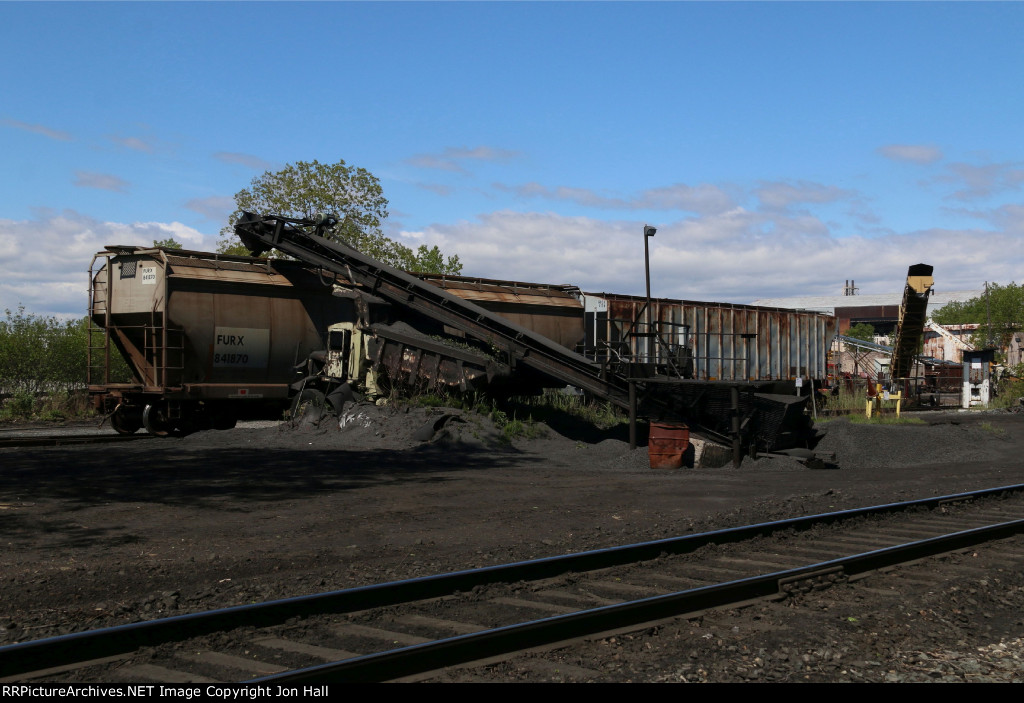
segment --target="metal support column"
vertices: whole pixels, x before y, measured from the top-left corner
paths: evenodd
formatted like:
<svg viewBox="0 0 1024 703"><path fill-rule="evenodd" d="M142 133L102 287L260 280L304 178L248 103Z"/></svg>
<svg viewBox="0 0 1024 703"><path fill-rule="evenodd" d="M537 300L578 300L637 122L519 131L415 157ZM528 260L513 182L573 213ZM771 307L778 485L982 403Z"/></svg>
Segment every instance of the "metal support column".
<svg viewBox="0 0 1024 703"><path fill-rule="evenodd" d="M733 384L730 388L731 407L731 427L732 441L733 463L734 467L739 467L742 460L742 450L740 438L740 414L739 387Z"/></svg>
<svg viewBox="0 0 1024 703"><path fill-rule="evenodd" d="M637 406L636 385L635 381L629 380L628 386L629 422L629 441L631 450L635 450L637 446L637 428L636 424L637 418Z"/></svg>

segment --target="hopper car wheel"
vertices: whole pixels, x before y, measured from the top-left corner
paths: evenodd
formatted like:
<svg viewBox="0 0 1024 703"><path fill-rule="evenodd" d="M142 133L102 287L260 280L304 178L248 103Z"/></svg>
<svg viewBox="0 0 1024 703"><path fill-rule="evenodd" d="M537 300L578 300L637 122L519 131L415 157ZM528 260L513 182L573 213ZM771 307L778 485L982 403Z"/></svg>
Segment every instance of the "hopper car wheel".
<svg viewBox="0 0 1024 703"><path fill-rule="evenodd" d="M143 425L142 415L137 409L133 409L122 407L118 407L110 418L111 425L116 432L127 435L136 433Z"/></svg>
<svg viewBox="0 0 1024 703"><path fill-rule="evenodd" d="M231 413L223 413L216 416L213 421L213 428L217 430L229 430L234 428L237 424L237 416Z"/></svg>
<svg viewBox="0 0 1024 703"><path fill-rule="evenodd" d="M170 435L175 428L168 416L166 404L159 403L146 405L142 415L142 424L151 435L164 437Z"/></svg>
<svg viewBox="0 0 1024 703"><path fill-rule="evenodd" d="M318 424L325 411L326 399L323 393L318 390L307 388L295 397L291 409L291 422L296 425L303 424Z"/></svg>

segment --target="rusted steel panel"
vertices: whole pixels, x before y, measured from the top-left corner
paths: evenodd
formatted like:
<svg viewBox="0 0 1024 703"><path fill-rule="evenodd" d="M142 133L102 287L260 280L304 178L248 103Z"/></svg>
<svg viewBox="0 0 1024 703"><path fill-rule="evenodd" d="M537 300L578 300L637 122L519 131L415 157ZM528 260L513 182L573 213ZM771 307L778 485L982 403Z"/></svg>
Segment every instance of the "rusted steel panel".
<svg viewBox="0 0 1024 703"><path fill-rule="evenodd" d="M482 390L488 383L508 377L510 371L507 366L474 352L453 347L423 336L410 329L405 331L388 325L374 325L370 329L373 335L371 356L376 365L385 372L392 383L405 385L419 390L456 389L463 391Z"/></svg>
<svg viewBox="0 0 1024 703"><path fill-rule="evenodd" d="M538 333L570 349L576 349L582 346L584 334L583 323L583 307L576 287L568 285L552 285L463 277L416 274L423 280L499 315L516 324Z"/></svg>
<svg viewBox="0 0 1024 703"><path fill-rule="evenodd" d="M721 303L655 299L652 303L652 315L669 345L688 345L694 352L693 377L702 380L789 380L799 377L822 379L826 374L826 352L836 331L836 320L832 316L814 312ZM607 303L608 317L594 332L595 339L607 346L617 346L628 356L638 360L645 359L648 341L647 337L623 337L635 320L639 331L645 331L644 297L586 293L587 298L600 298ZM664 362L663 350L653 355L653 360ZM587 352L602 360L601 348Z"/></svg>
<svg viewBox="0 0 1024 703"><path fill-rule="evenodd" d="M944 338L942 334L930 328L925 328L924 339L923 356L935 358L958 363L962 362L964 345L959 345L952 340ZM956 325L946 325L942 327L946 332L962 340L965 345L969 345L973 335L981 325L978 324L960 324Z"/></svg>

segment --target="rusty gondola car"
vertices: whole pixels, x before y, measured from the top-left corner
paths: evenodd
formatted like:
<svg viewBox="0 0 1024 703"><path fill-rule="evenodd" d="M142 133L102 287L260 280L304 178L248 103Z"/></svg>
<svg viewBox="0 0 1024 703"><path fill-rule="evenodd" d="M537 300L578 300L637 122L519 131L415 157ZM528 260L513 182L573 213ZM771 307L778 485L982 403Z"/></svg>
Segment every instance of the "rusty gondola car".
<svg viewBox="0 0 1024 703"><path fill-rule="evenodd" d="M810 311L724 303L654 298L651 302L650 323L646 322L645 298L620 294L584 292L575 286L529 283L458 276L424 275L420 278L536 332L609 367L652 375L663 374L704 381L776 381L780 391L792 391L798 380L819 385L827 378L826 357L837 329L835 316Z"/></svg>

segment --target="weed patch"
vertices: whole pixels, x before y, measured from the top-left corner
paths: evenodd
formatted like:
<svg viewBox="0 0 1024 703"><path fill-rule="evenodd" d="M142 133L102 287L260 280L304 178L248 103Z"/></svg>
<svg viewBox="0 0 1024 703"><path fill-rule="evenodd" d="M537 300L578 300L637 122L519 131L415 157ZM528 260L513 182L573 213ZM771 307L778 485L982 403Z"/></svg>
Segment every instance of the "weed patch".
<svg viewBox="0 0 1024 703"><path fill-rule="evenodd" d="M874 425L927 425L926 421L920 418L912 417L889 415L873 415L870 419L863 415L849 415L848 420L852 423Z"/></svg>
<svg viewBox="0 0 1024 703"><path fill-rule="evenodd" d="M88 419L94 417L95 413L88 401L86 392L55 392L41 396L27 391L18 391L10 396L0 407L0 421L9 422L34 420L41 421L64 421L74 419Z"/></svg>
<svg viewBox="0 0 1024 703"><path fill-rule="evenodd" d="M986 421L979 423L979 428L998 437L1000 437L1006 434L1006 430L1005 429L993 426L990 422Z"/></svg>

